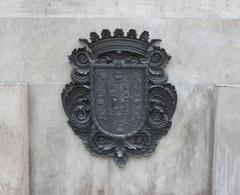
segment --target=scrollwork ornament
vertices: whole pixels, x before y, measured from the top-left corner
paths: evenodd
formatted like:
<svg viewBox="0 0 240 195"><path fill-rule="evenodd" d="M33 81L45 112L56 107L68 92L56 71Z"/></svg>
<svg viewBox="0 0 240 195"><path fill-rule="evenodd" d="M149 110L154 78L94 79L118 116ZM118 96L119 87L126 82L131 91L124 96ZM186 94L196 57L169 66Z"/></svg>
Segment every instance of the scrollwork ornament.
<svg viewBox="0 0 240 195"><path fill-rule="evenodd" d="M155 69L153 70L157 70L161 68L165 68L167 64L171 58L166 52L165 49L159 47L153 46L153 50L149 51L148 54L150 58L149 63L150 68Z"/></svg>
<svg viewBox="0 0 240 195"><path fill-rule="evenodd" d="M137 33L134 29L130 29L125 36L122 29L116 29L112 34L107 28L101 31L101 37L95 32L90 33L90 41L86 39L79 39L86 47L73 50L69 58L70 63L73 67L71 74L72 82L66 85L62 93L62 101L64 110L68 118L68 123L78 137L82 139L84 144L91 154L98 156L114 158L113 159L117 166L124 167L130 157L148 156L152 154L162 136L166 135L172 124L171 119L175 111L177 100L177 94L174 86L168 83L168 76L164 69L171 58L162 47L157 46L162 40L156 39L149 40L149 34L146 30L137 37Z"/></svg>

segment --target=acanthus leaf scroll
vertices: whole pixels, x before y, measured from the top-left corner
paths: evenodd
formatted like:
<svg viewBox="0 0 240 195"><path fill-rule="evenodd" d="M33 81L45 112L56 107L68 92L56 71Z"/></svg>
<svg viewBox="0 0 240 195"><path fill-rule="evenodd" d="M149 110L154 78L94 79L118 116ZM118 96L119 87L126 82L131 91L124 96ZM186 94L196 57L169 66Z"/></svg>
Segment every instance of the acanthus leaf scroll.
<svg viewBox="0 0 240 195"><path fill-rule="evenodd" d="M68 118L68 123L73 130L82 140L89 152L94 155L113 158L114 162L120 167L124 167L130 156L140 157L150 155L155 149L161 137L166 135L171 126L171 119L176 108L177 98L175 87L169 83L167 74L164 70L170 59L170 57L163 48L156 46L162 41L158 39L149 40L149 33L145 30L137 39L137 32L133 29L129 30L125 36L122 29L116 29L113 34L107 29L103 29L100 36L95 32L90 33L90 42L86 39L79 39L86 46L78 49L74 49L69 57L70 64L72 65L71 82L66 85L61 95L64 110Z"/></svg>

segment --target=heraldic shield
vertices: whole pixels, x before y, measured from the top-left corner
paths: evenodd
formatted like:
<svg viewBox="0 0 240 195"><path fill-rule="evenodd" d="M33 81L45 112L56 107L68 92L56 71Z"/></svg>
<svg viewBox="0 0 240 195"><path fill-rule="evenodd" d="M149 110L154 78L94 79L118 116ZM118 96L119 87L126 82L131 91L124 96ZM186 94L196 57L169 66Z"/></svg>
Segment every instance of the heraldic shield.
<svg viewBox="0 0 240 195"><path fill-rule="evenodd" d="M96 65L92 70L92 96L91 100L93 104L92 107L92 113L95 123L100 130L107 134L111 136L119 136L119 137L128 135L129 136L143 128L146 120L147 115L146 100L147 92L146 77L146 71L144 66L139 64L134 64L130 66L121 64L120 67L113 64L110 65Z"/></svg>
<svg viewBox="0 0 240 195"><path fill-rule="evenodd" d="M136 31L132 29L124 37L124 32L120 29L116 29L112 36L109 30L105 29L101 31L101 37L93 31L90 35L91 42L85 39L79 39L84 44L84 48L74 49L69 58L70 62L73 68L71 76L73 82L66 85L62 93L62 100L64 109L67 116L69 125L73 130L82 140L88 150L94 155L112 157L119 167L124 167L127 161L130 156L147 156L151 154L162 136L166 135L171 126L171 119L176 108L177 98L175 87L167 82L168 78L167 74L164 69L171 58L162 47L157 46L161 40L155 39L149 40L149 34L145 30L138 39Z"/></svg>

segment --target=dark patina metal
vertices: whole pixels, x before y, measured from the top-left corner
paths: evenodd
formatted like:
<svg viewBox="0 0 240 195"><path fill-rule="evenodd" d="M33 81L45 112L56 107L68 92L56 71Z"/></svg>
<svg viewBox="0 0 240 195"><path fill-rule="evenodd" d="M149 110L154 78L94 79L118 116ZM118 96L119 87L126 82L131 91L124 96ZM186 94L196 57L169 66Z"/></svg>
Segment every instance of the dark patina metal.
<svg viewBox="0 0 240 195"><path fill-rule="evenodd" d="M166 135L171 126L171 119L176 108L177 98L175 87L167 82L168 78L164 69L171 58L162 47L157 46L161 40L155 39L149 41L149 33L145 30L138 39L136 31L132 29L124 37L124 32L120 29L116 29L112 36L109 30L105 29L101 31L101 37L93 31L90 35L91 42L85 39L79 39L86 47L73 50L72 54L68 57L73 68L71 76L73 82L66 85L62 93L62 100L64 109L68 118L68 122L72 129L82 140L88 150L95 155L112 157L119 167L123 167L130 156L146 156L151 154L162 136Z"/></svg>

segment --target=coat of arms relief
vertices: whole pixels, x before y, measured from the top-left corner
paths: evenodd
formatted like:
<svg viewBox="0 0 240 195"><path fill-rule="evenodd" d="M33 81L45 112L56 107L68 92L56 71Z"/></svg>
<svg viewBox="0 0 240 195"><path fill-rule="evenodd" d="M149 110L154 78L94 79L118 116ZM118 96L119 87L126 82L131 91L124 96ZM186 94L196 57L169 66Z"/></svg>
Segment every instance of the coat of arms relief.
<svg viewBox="0 0 240 195"><path fill-rule="evenodd" d="M177 100L177 95L174 86L168 83L168 78L167 74L164 70L170 59L170 57L163 48L157 45L162 41L158 39L149 40L149 34L146 30L138 37L136 31L132 29L125 34L122 29L116 29L112 34L109 30L105 29L101 31L101 36L94 32L90 33L90 40L84 39L79 40L86 46L78 49L74 49L69 58L72 69L71 77L72 82L66 85L62 93L62 100L64 109L68 119L68 123L75 133L82 139L84 144L91 154L101 156L111 157L119 167L124 167L127 161L130 156L148 156L153 152L162 136L166 135L171 126L171 119L175 111Z"/></svg>

